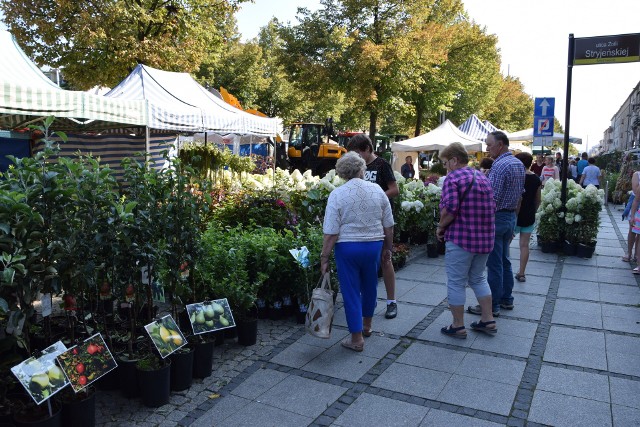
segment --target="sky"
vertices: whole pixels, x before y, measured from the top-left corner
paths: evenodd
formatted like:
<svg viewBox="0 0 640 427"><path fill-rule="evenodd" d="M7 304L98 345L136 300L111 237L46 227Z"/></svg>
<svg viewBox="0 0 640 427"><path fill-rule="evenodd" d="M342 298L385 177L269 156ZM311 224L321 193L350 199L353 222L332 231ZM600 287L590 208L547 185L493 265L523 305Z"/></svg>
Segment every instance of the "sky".
<svg viewBox="0 0 640 427"><path fill-rule="evenodd" d="M577 38L640 32L640 0L463 0L467 12L476 23L486 28L488 33L497 35L502 59L502 72L518 78L524 84L525 92L534 97L555 97L555 115L562 125L566 127L565 115L567 79L568 39L570 32ZM583 139L582 149L593 148L603 137L603 133L611 125L611 119L640 81L640 62L622 64L585 65L573 67L569 134ZM297 7L306 7L314 11L320 7L320 0L254 0L253 4L244 4L237 15L238 27L245 40L257 36L259 29L275 15L281 22L295 24Z"/></svg>

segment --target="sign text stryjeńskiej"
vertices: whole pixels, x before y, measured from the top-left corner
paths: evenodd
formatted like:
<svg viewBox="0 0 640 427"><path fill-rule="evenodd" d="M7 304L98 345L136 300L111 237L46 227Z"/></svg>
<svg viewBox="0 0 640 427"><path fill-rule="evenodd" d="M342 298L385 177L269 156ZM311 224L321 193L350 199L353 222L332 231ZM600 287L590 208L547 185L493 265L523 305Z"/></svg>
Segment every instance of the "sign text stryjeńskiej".
<svg viewBox="0 0 640 427"><path fill-rule="evenodd" d="M581 38L575 38L574 43L574 56L573 65L580 65L633 62L640 61L640 33L635 34L628 34Z"/></svg>

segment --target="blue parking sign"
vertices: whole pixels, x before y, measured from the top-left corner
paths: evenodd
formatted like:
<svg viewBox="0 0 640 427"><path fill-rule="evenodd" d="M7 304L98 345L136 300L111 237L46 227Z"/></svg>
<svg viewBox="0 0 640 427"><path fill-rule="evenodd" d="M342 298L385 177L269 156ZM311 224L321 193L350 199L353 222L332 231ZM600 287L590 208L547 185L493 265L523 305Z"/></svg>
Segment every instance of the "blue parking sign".
<svg viewBox="0 0 640 427"><path fill-rule="evenodd" d="M535 98L534 107L533 137L544 137L553 136L554 130L554 114L555 98Z"/></svg>

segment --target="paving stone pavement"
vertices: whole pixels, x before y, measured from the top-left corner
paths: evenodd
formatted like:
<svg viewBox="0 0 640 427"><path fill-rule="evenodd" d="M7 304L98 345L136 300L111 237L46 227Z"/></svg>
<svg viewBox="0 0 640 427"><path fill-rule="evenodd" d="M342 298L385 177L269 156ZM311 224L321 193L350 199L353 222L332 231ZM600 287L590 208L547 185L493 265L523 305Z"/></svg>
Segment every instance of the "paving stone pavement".
<svg viewBox="0 0 640 427"><path fill-rule="evenodd" d="M498 335L491 337L468 330L467 340L455 340L438 332L452 320L446 304L446 281L443 257L430 259L419 249L403 269L397 272L398 318L384 320L384 285L379 282L379 306L374 317L374 334L366 340L365 352L355 353L342 348L338 342L348 334L339 297L331 340L322 340L305 335L303 328L290 321L259 321L259 345L243 348L230 341L216 349L213 375L197 382L187 392L173 393L169 404L157 409L144 408L138 399L126 400L114 391L98 395L98 426L142 426L326 426L452 426L539 425L640 426L640 290L638 277L631 274L631 265L620 260L626 246L627 222L621 221L621 207L609 205L601 212L601 226L595 255L589 259L542 253L532 241L526 282L514 284L515 310L501 312ZM513 266L518 264L519 250L517 237L510 247ZM468 291L467 304L476 303L472 291ZM479 316L465 315L466 324Z"/></svg>

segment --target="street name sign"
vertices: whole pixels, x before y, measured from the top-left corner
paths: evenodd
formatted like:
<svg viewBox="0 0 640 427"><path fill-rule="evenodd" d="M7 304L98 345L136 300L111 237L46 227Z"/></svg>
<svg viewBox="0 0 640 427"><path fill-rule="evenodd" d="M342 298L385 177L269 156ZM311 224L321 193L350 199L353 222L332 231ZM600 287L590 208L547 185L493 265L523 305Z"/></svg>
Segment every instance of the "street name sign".
<svg viewBox="0 0 640 427"><path fill-rule="evenodd" d="M616 63L635 62L640 61L640 33L630 34L615 35L581 38L574 38L574 48L573 65L582 65L612 63Z"/></svg>

